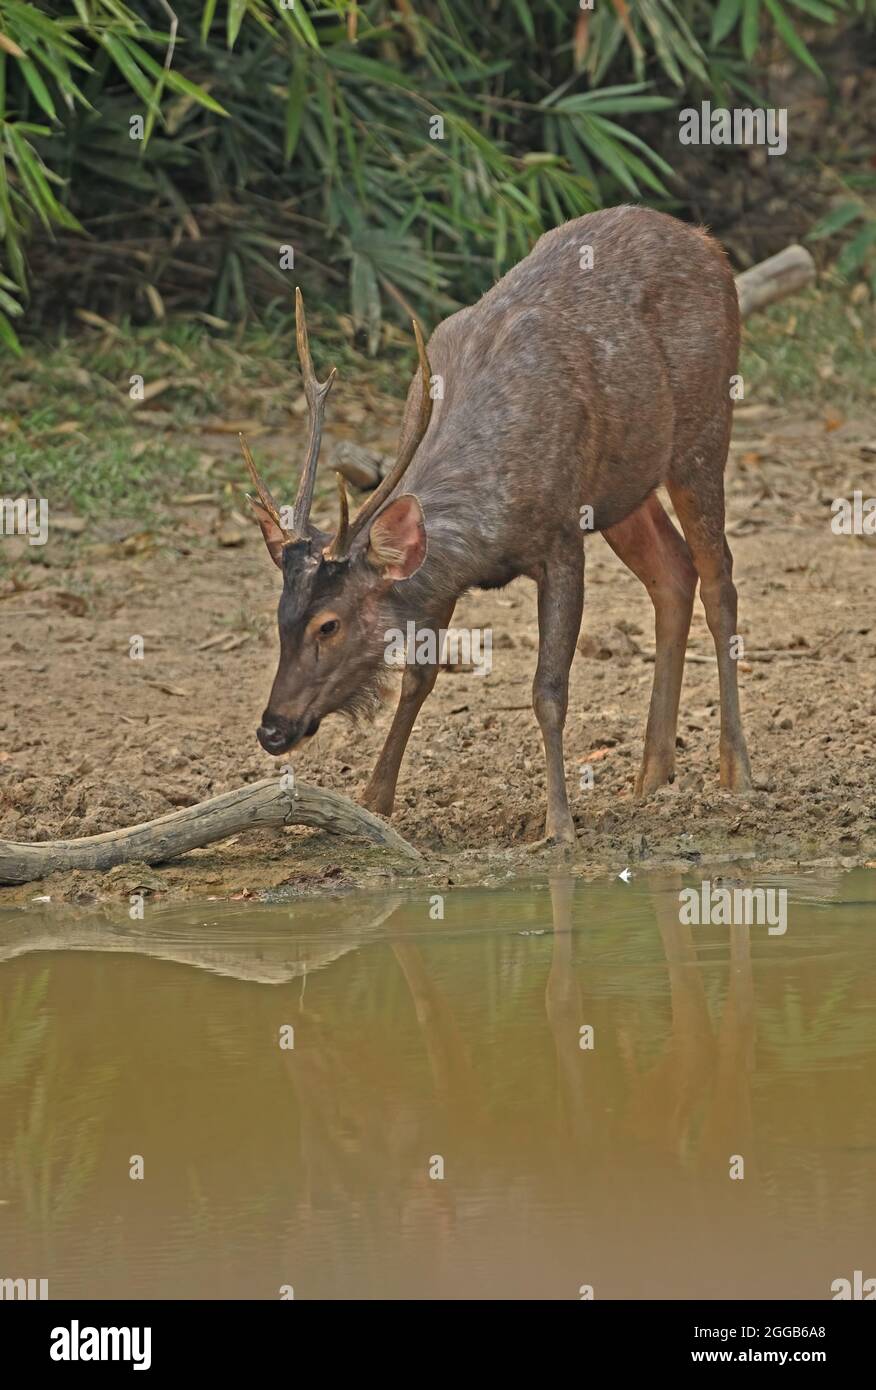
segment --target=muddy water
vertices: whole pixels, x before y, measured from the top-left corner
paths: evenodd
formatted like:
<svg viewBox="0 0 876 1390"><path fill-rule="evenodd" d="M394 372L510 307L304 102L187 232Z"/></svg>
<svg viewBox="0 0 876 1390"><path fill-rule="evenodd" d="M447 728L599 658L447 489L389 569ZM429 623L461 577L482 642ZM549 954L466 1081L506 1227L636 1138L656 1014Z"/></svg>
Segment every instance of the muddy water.
<svg viewBox="0 0 876 1390"><path fill-rule="evenodd" d="M576 1298L586 1284L598 1297L829 1297L833 1279L876 1276L876 874L758 880L788 891L787 928L680 924L678 878L592 884L565 876L448 893L440 900L370 895L259 906L243 903L167 909L146 904L144 920L33 908L0 915L0 1276L48 1278L50 1297L277 1297L289 1285L297 1298Z"/></svg>

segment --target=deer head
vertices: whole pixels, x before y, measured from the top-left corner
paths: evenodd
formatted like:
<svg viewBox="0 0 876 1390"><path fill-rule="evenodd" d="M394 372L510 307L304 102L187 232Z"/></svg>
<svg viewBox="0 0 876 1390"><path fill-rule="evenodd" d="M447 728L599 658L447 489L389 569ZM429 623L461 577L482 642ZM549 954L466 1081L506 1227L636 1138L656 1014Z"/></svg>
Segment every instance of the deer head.
<svg viewBox="0 0 876 1390"><path fill-rule="evenodd" d="M339 523L334 535L319 530L310 520L326 403L336 373L333 368L324 382L318 382L312 365L302 295L296 289L296 339L310 421L307 452L293 508L279 508L259 475L246 441L240 436L245 459L257 496L247 498L255 511L269 554L284 576L278 611L280 663L257 735L263 749L278 756L315 733L324 715L341 710L355 712L369 707L387 670L384 660L387 601L394 586L412 576L424 562L427 546L423 514L417 497L404 493L385 505L411 463L431 419L430 368L420 328L414 321L421 376L421 402L415 428L402 443L395 464L351 521L344 479L338 473Z"/></svg>

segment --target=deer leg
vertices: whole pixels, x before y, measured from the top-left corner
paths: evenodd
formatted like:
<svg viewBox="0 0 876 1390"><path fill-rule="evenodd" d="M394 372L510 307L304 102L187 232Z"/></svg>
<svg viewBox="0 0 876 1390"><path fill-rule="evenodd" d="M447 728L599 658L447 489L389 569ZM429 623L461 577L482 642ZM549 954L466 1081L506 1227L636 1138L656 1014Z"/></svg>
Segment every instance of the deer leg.
<svg viewBox="0 0 876 1390"><path fill-rule="evenodd" d="M697 579L697 575L688 546L670 520L656 495L652 494L628 519L603 532L605 539L624 564L642 581L651 598L655 612L655 667L642 762L636 783L636 795L643 796L674 780L677 720L686 649Z"/></svg>
<svg viewBox="0 0 876 1390"><path fill-rule="evenodd" d="M721 717L720 738L720 785L735 790L745 790L751 787L751 769L740 714L735 654L731 652L731 641L737 634L737 593L732 577L732 556L724 534L724 507L723 476L708 481L708 487L689 473L682 481L668 481L667 486L700 579L700 594L716 650L718 667Z"/></svg>
<svg viewBox="0 0 876 1390"><path fill-rule="evenodd" d="M398 775L408 740L422 705L434 687L439 668L437 664L405 665L399 701L390 730L361 799L361 804L371 811L387 816L391 815L393 809ZM436 634L436 648L440 656L439 630L449 625L455 605L451 605L437 620L418 625L418 632L434 630Z"/></svg>
<svg viewBox="0 0 876 1390"><path fill-rule="evenodd" d="M544 742L547 777L547 811L545 835L547 842L575 843L575 830L568 802L563 751L563 732L568 703L569 670L573 659L582 616L584 558L582 542L576 537L572 544L550 554L538 580L539 655L533 686L533 704Z"/></svg>

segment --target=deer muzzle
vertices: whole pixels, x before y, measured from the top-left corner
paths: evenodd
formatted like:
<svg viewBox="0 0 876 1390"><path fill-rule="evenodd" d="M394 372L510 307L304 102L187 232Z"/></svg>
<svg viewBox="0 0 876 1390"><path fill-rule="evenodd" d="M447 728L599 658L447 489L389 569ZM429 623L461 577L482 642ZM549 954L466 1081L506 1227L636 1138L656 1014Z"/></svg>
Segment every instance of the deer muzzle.
<svg viewBox="0 0 876 1390"><path fill-rule="evenodd" d="M304 739L315 734L320 726L320 718L305 717L293 721L267 710L262 717L262 722L257 731L257 738L263 749L270 754L276 756L289 751Z"/></svg>

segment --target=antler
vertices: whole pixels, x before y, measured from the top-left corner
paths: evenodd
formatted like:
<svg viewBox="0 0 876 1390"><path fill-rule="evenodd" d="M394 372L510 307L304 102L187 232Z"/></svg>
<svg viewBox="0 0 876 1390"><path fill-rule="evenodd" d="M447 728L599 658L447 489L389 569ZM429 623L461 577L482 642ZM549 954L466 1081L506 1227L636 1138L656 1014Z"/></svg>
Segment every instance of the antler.
<svg viewBox="0 0 876 1390"><path fill-rule="evenodd" d="M312 501L323 426L326 399L336 375L336 369L332 368L326 381L321 384L316 378L311 359L303 299L300 289L296 288L296 342L310 415L310 434L307 454L293 510L293 522L296 535L301 538L305 535Z"/></svg>
<svg viewBox="0 0 876 1390"><path fill-rule="evenodd" d="M346 492L344 488L341 509L341 520L338 531L326 552L327 556L334 559L339 559L349 552L351 545L397 485L412 461L427 431L431 419L433 404L431 393L431 369L419 323L414 319L413 326L419 359L422 391L419 416L415 430L399 453L395 463L375 491L371 493L351 522L347 523Z"/></svg>
<svg viewBox="0 0 876 1390"><path fill-rule="evenodd" d="M261 504L278 527L283 531L284 541L294 539L292 533L282 526L280 515L276 502L256 469L254 461L245 436L241 433L239 437L246 465L249 472Z"/></svg>
<svg viewBox="0 0 876 1390"><path fill-rule="evenodd" d="M326 381L321 383L317 379L312 365L303 299L300 289L296 288L295 302L296 312L296 342L310 418L310 431L307 453L292 514L293 526L291 530L282 525L279 509L270 492L258 473L246 440L241 433L240 439L245 461L261 504L281 530L286 544L305 537L313 495L324 420L325 402L336 375L336 369L332 368Z"/></svg>
<svg viewBox="0 0 876 1390"><path fill-rule="evenodd" d="M345 553L347 543L349 527L349 506L345 479L341 473L337 471L336 476L339 498L339 524L337 532L329 548L329 557L334 558Z"/></svg>

